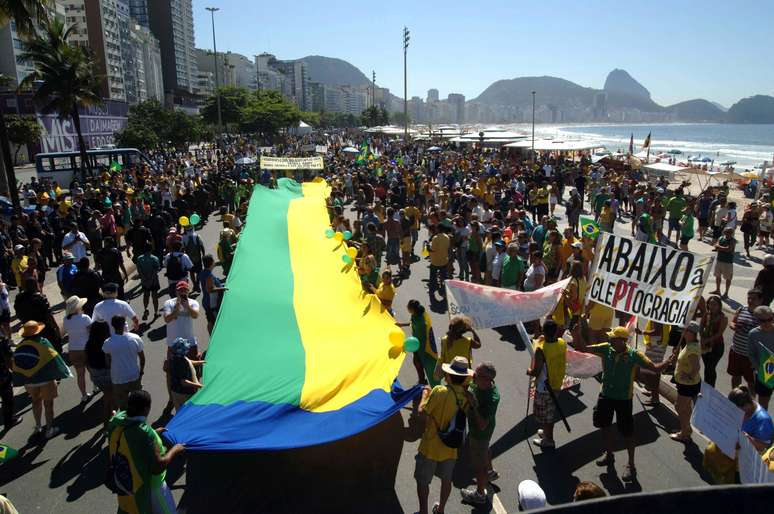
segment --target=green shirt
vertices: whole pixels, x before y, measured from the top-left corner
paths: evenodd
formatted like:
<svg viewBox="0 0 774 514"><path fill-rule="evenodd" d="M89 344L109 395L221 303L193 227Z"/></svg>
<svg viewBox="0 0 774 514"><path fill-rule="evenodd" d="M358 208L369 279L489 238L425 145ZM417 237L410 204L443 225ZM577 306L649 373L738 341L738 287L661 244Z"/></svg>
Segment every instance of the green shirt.
<svg viewBox="0 0 774 514"><path fill-rule="evenodd" d="M503 263L500 280L501 282L501 288L517 286L518 276L524 273L524 261L518 256L512 257L506 254L504 258Z"/></svg>
<svg viewBox="0 0 774 514"><path fill-rule="evenodd" d="M669 213L670 219L679 219L682 215L684 209L686 205L686 199L682 196L673 196L663 205Z"/></svg>
<svg viewBox="0 0 774 514"><path fill-rule="evenodd" d="M594 212L598 214L601 213L603 207L606 201L612 197L605 193L600 193L595 197L594 202Z"/></svg>
<svg viewBox="0 0 774 514"><path fill-rule="evenodd" d="M487 425L483 430L479 430L476 422L473 416L469 416L469 436L478 440L486 440L491 439L495 426L495 418L500 398L498 388L493 384L491 389L485 390L481 390L473 383L469 388L470 392L475 396L478 406L478 412L481 417L487 421Z"/></svg>
<svg viewBox="0 0 774 514"><path fill-rule="evenodd" d="M601 396L607 399L620 400L631 400L633 392L633 383L637 373L637 369L641 366L650 366L654 365L643 353L627 347L625 351L620 353L616 352L609 342L587 346L587 352L599 355L603 362L602 391Z"/></svg>
<svg viewBox="0 0 774 514"><path fill-rule="evenodd" d="M687 237L694 238L694 218L692 214L688 213L683 215L680 219L681 229L681 233L683 237Z"/></svg>

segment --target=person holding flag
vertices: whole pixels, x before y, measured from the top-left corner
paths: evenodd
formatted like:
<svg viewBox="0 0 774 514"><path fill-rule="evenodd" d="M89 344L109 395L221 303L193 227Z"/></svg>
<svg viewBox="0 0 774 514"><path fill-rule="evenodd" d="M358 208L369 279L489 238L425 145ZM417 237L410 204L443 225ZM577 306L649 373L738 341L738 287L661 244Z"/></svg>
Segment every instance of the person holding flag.
<svg viewBox="0 0 774 514"><path fill-rule="evenodd" d="M67 365L48 340L40 335L46 326L36 321L27 321L23 326L19 333L23 340L15 349L13 357L13 385L18 386L24 386L32 401L32 410L35 421L34 435L44 434L44 429L41 425L41 415L45 410L46 427L44 436L48 439L55 437L59 432L59 428L54 426L54 400L57 396L57 380L72 377Z"/></svg>
<svg viewBox="0 0 774 514"><path fill-rule="evenodd" d="M413 299L408 302L407 310L411 316L411 321L408 323L395 323L400 327L411 327L412 336L417 338L420 344L419 349L413 353L413 363L417 372L419 384L429 384L432 388L440 384L440 380L435 378L434 373L438 357L436 344L431 319L424 306L417 299Z"/></svg>
<svg viewBox="0 0 774 514"><path fill-rule="evenodd" d="M774 386L774 314L769 306L761 305L754 309L753 313L760 325L750 331L748 337L748 356L755 374L755 392L762 407L767 411Z"/></svg>

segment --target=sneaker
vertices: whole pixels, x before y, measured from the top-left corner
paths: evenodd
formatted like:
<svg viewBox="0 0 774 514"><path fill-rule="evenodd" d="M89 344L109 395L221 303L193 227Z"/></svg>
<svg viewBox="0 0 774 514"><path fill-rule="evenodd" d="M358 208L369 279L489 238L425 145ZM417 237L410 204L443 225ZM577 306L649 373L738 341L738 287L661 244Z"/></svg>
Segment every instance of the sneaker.
<svg viewBox="0 0 774 514"><path fill-rule="evenodd" d="M541 448L542 449L554 449L555 447L555 442L542 438L534 438L532 441L533 444Z"/></svg>
<svg viewBox="0 0 774 514"><path fill-rule="evenodd" d="M633 482L636 478L636 469L634 466L627 464L625 468L624 472L621 478L624 482Z"/></svg>
<svg viewBox="0 0 774 514"><path fill-rule="evenodd" d="M85 403L89 401L92 398L93 394L94 393L87 393L83 395L81 399L81 403Z"/></svg>
<svg viewBox="0 0 774 514"><path fill-rule="evenodd" d="M471 488L467 489L462 489L460 492L462 497L462 501L468 503L482 505L487 502L487 496L486 492L481 493L475 488Z"/></svg>
<svg viewBox="0 0 774 514"><path fill-rule="evenodd" d="M537 432L537 436L542 439L543 437L544 439L544 430L542 429L538 429Z"/></svg>
<svg viewBox="0 0 774 514"><path fill-rule="evenodd" d="M495 470L493 469L488 471L488 479L491 483L499 479L500 477L499 473Z"/></svg>
<svg viewBox="0 0 774 514"><path fill-rule="evenodd" d="M444 514L442 513L444 512L439 510L440 504L441 503L437 502L433 505L432 510L432 514Z"/></svg>
<svg viewBox="0 0 774 514"><path fill-rule="evenodd" d="M38 425L34 427L33 434L35 436L43 434L44 430L44 429L42 426Z"/></svg>
<svg viewBox="0 0 774 514"><path fill-rule="evenodd" d="M60 433L60 429L58 427L54 426L50 426L46 431L44 436L48 439L54 438L55 437Z"/></svg>
<svg viewBox="0 0 774 514"><path fill-rule="evenodd" d="M142 319L143 321L147 320L147 319L149 315L149 310L147 309L145 309L143 313Z"/></svg>
<svg viewBox="0 0 774 514"><path fill-rule="evenodd" d="M610 453L606 453L602 458L597 460L595 463L599 466L612 466L615 460L614 455Z"/></svg>

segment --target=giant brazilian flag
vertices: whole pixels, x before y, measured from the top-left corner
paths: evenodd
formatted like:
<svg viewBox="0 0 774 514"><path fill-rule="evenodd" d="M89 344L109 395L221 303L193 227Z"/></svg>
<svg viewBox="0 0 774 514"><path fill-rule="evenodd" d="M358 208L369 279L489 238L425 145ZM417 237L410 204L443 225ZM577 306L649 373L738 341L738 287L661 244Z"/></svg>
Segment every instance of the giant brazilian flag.
<svg viewBox="0 0 774 514"><path fill-rule="evenodd" d="M325 202L329 189L325 181L299 184L289 179L279 179L277 190L257 186L252 194L246 226L242 233L228 279L228 286L210 342L202 379L204 387L185 404L168 426L164 435L171 443L183 443L189 451L286 449L331 442L360 432L391 416L417 394L420 389L400 390L395 379L405 356L391 346L389 335L395 329L394 321L373 295L363 295L357 271L343 262L347 244L324 236L330 224Z"/></svg>

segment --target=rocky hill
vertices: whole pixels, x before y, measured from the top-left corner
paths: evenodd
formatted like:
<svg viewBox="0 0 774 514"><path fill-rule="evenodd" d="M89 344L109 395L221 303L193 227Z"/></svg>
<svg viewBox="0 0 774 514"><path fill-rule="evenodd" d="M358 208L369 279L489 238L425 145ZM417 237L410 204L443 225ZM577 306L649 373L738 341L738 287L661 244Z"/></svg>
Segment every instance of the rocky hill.
<svg viewBox="0 0 774 514"><path fill-rule="evenodd" d="M666 107L666 110L675 114L680 121L691 122L723 122L726 118L726 113L724 112L711 102L701 99L696 99L682 102Z"/></svg>
<svg viewBox="0 0 774 514"><path fill-rule="evenodd" d="M368 77L355 66L341 59L315 55L304 57L298 60L305 62L307 67L307 71L312 81L334 86L339 85L365 85L370 83Z"/></svg>
<svg viewBox="0 0 774 514"><path fill-rule="evenodd" d="M726 114L726 120L731 123L744 123L765 124L774 123L774 97L765 95L757 95L740 100L731 106Z"/></svg>

